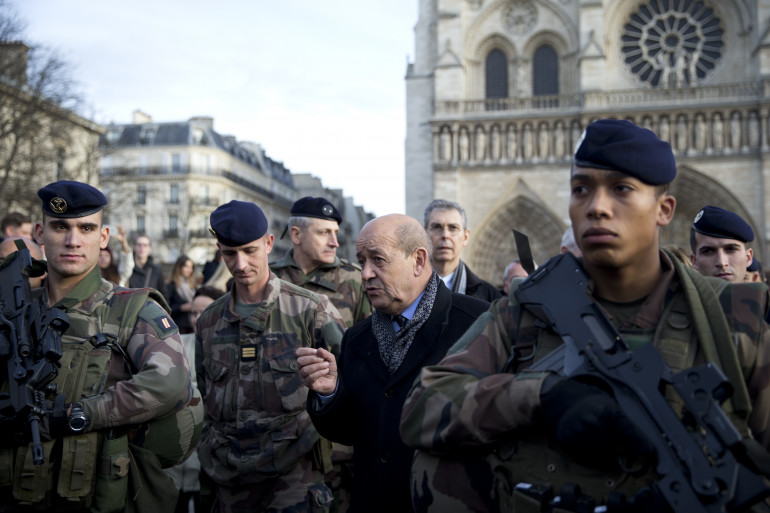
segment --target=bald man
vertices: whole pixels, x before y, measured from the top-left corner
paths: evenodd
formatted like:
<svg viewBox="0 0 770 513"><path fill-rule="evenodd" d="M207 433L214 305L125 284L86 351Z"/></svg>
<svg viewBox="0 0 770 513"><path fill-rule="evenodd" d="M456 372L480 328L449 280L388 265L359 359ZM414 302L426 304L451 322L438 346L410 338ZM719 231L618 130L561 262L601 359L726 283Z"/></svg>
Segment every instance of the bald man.
<svg viewBox="0 0 770 513"><path fill-rule="evenodd" d="M38 244L27 238L19 236L11 236L4 239L0 244L0 262L9 255L17 251L18 249L15 243L16 240L22 240L30 252L31 258L38 260L44 260L43 252ZM45 273L41 276L37 277L30 277L29 282L31 288L37 288L41 286Z"/></svg>
<svg viewBox="0 0 770 513"><path fill-rule="evenodd" d="M423 366L434 364L488 306L487 301L450 291L431 267L432 244L429 236L417 220L404 215L394 214L374 219L365 225L357 238L356 249L363 284L374 309L372 316L350 327L344 335L339 363L329 351L304 347L296 350L301 378L311 391L308 397L308 411L319 433L330 440L353 446L355 474L349 513L411 511L410 486L410 468L413 451L402 443L398 428L402 405L407 393Z"/></svg>

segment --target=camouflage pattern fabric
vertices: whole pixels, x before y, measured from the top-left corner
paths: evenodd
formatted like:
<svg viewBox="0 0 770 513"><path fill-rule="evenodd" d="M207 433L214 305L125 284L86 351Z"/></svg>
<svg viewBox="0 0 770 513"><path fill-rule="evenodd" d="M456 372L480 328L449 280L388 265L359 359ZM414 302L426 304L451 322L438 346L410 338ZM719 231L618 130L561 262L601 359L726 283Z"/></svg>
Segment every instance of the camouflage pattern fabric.
<svg viewBox="0 0 770 513"><path fill-rule="evenodd" d="M216 487L218 513L250 513L266 511L285 513L324 513L328 511L333 499L330 490L322 483L323 477L308 458L302 458L297 465L281 477L279 486L271 480L253 484L246 487L228 487L222 486Z"/></svg>
<svg viewBox="0 0 770 513"><path fill-rule="evenodd" d="M279 278L316 293L326 295L341 315L347 328L371 315L372 309L369 299L364 290L361 280L361 267L337 256L332 264L322 264L308 275L304 274L294 260L293 249L287 252L281 260L270 264L270 268ZM353 484L353 447L334 442L332 457L333 469L327 473L325 479L335 497L331 513L346 513L350 502L350 495Z"/></svg>
<svg viewBox="0 0 770 513"><path fill-rule="evenodd" d="M293 260L293 248L278 261L270 263L270 268L279 278L316 293L328 296L331 301L342 317L347 328L371 315L372 308L361 281L361 268L357 265L336 256L334 263L321 265L306 275Z"/></svg>
<svg viewBox="0 0 770 513"><path fill-rule="evenodd" d="M300 467L307 468L314 461L314 449L320 438L305 409L307 390L300 381L294 350L298 347L324 347L338 355L344 324L339 314L327 298L281 280L271 272L265 297L248 318L242 318L233 311L235 288L209 306L199 318L196 330L196 369L199 387L203 394L205 414L203 431L198 449L202 469L220 490L216 492L221 508L227 511L226 497L238 498L256 485L270 495L264 503L282 503L282 493L296 494L296 485L288 493L284 476L291 475ZM305 473L302 489L307 494L326 489L321 472Z"/></svg>
<svg viewBox="0 0 770 513"><path fill-rule="evenodd" d="M633 478L619 471L612 473L579 465L562 452L549 445L538 425L539 394L544 372L527 372L526 367L546 354L562 341L558 336L537 326L532 315L518 307L513 298L504 298L495 302L455 345L438 365L425 368L405 404L402 417L401 433L406 445L445 457L471 448L493 450L488 459L496 475L495 490L474 490L477 494L492 493L497 497L501 511L538 511L526 498L518 497L512 488L520 482L552 485L557 492L565 482L574 482L599 501L615 490L630 496L653 478L649 475ZM753 407L744 422L737 418L739 431L747 425L753 435L764 447L768 447L770 412L770 334L763 320L768 304L768 288L751 284L728 284L718 298L734 337L723 347L734 348ZM663 278L635 315L618 327L622 334L653 328L664 321L660 318L665 306L683 294L683 286L671 268L677 268L695 282L706 279L660 253L665 272ZM441 464L424 466L421 475L413 475L413 484L429 483L427 487L415 487L414 503L424 505L419 511L439 511L430 507L438 501L426 495L446 492L438 483ZM522 354L521 363L510 372L502 372L513 347L535 349L535 354ZM695 347L692 364L699 365L705 361L702 344L692 329L693 336L686 344ZM661 350L668 362L670 351ZM458 498L449 490L449 500Z"/></svg>
<svg viewBox="0 0 770 513"><path fill-rule="evenodd" d="M134 291L120 288L100 277L99 268L94 268L65 298L55 305L67 313L70 325L62 337L63 356L60 374L54 381L68 402L81 402L89 422L85 435L65 436L65 441L98 432L99 446L107 436L119 438L128 435L129 443L139 447L146 443L150 449L162 448L160 457L165 456L180 461L190 453L196 442L201 420L189 405L196 400L189 374L189 364L184 353L178 331L165 310L156 301L143 299L134 325L111 324L109 320L116 309L124 313ZM54 506L63 511L88 509L93 498L92 483L80 489L70 489L68 484L54 478L50 483L40 506L44 509ZM127 363L112 343L95 348L91 336L103 333L123 348L135 371L132 376ZM97 467L96 458L98 451L91 450L83 455L86 471L91 472ZM61 456L52 455L46 462L48 475L60 475L53 462L62 462ZM141 493L126 499L126 509L133 510L129 503L147 500ZM46 289L41 289L40 301L48 301ZM94 476L98 495L100 482L98 470ZM59 495L68 494L69 500L55 497L57 489ZM146 299L147 290L137 291ZM197 409L203 410L198 396ZM62 444L57 444L55 450L61 451ZM79 363L79 358L85 358L87 363ZM176 413L185 411L184 415L177 417ZM152 460L158 465L157 454Z"/></svg>

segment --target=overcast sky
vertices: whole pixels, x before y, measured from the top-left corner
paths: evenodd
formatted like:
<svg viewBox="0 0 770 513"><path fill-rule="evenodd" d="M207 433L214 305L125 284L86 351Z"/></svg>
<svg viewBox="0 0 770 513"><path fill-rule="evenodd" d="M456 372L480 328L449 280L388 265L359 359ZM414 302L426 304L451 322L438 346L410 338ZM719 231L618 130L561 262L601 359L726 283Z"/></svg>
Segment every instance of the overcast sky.
<svg viewBox="0 0 770 513"><path fill-rule="evenodd" d="M321 178L326 187L340 188L375 215L404 211L405 72L408 59L413 60L413 28L417 20L417 0L148 0L121 2L98 0L12 0L21 16L26 20L28 40L59 50L59 55L74 66L73 76L80 84L96 122L131 123L133 110L140 109L158 122L183 121L198 115L212 116L216 132L261 144L272 159L283 162L293 173L310 173Z"/></svg>

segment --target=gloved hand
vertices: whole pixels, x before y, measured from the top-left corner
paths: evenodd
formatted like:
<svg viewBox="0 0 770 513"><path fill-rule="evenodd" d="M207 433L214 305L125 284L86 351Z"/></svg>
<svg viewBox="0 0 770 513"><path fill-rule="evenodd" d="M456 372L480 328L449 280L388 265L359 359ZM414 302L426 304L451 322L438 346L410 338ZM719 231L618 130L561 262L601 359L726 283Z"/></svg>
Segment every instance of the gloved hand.
<svg viewBox="0 0 770 513"><path fill-rule="evenodd" d="M57 395L53 401L46 401L46 415L41 416L40 423L40 435L42 441L48 441L59 437L69 432L67 420L67 414L70 404L65 402L65 394L62 393Z"/></svg>
<svg viewBox="0 0 770 513"><path fill-rule="evenodd" d="M578 462L587 466L602 468L617 468L621 459L626 467L633 466L649 466L654 460L654 448L645 437L641 435L621 409L613 396L601 387L572 379L566 379L552 375L547 378L541 393L541 413L545 428L551 438Z"/></svg>

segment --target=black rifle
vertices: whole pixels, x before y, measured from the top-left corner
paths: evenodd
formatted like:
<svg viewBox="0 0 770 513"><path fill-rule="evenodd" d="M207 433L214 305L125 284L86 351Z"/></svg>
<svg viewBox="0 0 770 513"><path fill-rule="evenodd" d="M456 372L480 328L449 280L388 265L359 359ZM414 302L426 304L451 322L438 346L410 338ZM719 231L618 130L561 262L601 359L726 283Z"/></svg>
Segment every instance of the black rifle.
<svg viewBox="0 0 770 513"><path fill-rule="evenodd" d="M32 298L29 280L33 267L30 252L21 240L15 242L19 251L8 256L0 267L0 360L6 363L0 366L0 383L7 383L8 391L0 394L0 423L13 422L24 418L29 427L33 448L33 463L40 466L44 461L44 451L41 441L39 424L42 416L47 415L46 392L52 392L50 383L58 374L59 361L62 356L61 335L69 325L66 314L59 309L46 307L43 302Z"/></svg>
<svg viewBox="0 0 770 513"><path fill-rule="evenodd" d="M572 254L568 253L550 259L516 289L515 296L520 304L563 338L565 344L541 360L532 368L557 371L567 377L588 377L601 380L610 388L622 411L654 447L656 454L656 480L650 485L654 492L665 500L674 512L730 512L745 509L767 497L770 491L763 480L735 457L741 453L741 436L720 405L733 391L723 372L711 363L674 374L652 343L632 352L611 323L587 292L589 278ZM681 420L666 400L661 390L662 385L670 385L682 399L687 413Z"/></svg>

